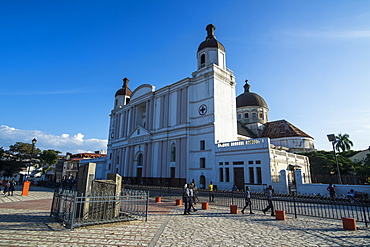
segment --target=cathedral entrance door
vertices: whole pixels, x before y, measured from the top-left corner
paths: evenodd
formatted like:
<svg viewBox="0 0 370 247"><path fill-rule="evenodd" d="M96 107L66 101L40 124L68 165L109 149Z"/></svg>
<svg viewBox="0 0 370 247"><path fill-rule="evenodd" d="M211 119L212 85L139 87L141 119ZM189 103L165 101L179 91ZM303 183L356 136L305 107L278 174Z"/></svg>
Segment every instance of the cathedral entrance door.
<svg viewBox="0 0 370 247"><path fill-rule="evenodd" d="M137 175L136 180L137 178L137 184L141 184L142 182L142 167L138 167L137 170Z"/></svg>
<svg viewBox="0 0 370 247"><path fill-rule="evenodd" d="M170 186L179 186L179 184L176 184L175 177L175 167L171 167L170 170L171 177L170 178Z"/></svg>
<svg viewBox="0 0 370 247"><path fill-rule="evenodd" d="M237 187L240 190L244 190L244 168L242 167L234 167L234 183Z"/></svg>

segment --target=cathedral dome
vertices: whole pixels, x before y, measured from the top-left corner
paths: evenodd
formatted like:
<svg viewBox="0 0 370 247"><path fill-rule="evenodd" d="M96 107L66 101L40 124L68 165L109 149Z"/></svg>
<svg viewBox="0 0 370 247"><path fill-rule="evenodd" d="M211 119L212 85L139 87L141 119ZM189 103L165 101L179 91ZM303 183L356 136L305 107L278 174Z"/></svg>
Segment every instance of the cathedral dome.
<svg viewBox="0 0 370 247"><path fill-rule="evenodd" d="M201 43L198 48L198 52L206 48L217 48L225 52L225 48L224 47L220 42L216 40L216 38L214 35L215 26L211 24L210 24L206 26L207 34L206 40Z"/></svg>
<svg viewBox="0 0 370 247"><path fill-rule="evenodd" d="M132 91L128 88L128 84L129 80L128 78L124 78L123 80L123 84L122 88L121 88L116 92L115 96L123 95L127 96L131 96L132 95Z"/></svg>
<svg viewBox="0 0 370 247"><path fill-rule="evenodd" d="M250 106L254 106L263 107L268 109L268 107L264 99L259 95L255 93L251 93L250 90L250 86L247 82L249 81L247 80L246 79L246 84L244 85L244 89L245 89L244 93L240 95L236 98L236 106L237 108L241 107Z"/></svg>

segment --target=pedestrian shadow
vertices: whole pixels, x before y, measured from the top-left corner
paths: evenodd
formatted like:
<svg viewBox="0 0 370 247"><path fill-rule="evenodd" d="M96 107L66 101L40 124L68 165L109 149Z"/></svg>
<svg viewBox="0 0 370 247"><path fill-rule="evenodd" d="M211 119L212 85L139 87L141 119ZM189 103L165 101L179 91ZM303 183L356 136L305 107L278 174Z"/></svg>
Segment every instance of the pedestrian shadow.
<svg viewBox="0 0 370 247"><path fill-rule="evenodd" d="M192 212L191 211L190 216L205 217L240 217L240 215L234 214L232 214L228 212L212 212L205 210L197 210L196 212ZM179 211L181 212L176 212L175 215L184 215L183 212L183 210Z"/></svg>
<svg viewBox="0 0 370 247"><path fill-rule="evenodd" d="M38 213L15 214L0 214L0 220L2 223L0 227L0 230L29 231L58 231L66 229L62 225L53 218L51 218L49 212L36 212Z"/></svg>
<svg viewBox="0 0 370 247"><path fill-rule="evenodd" d="M334 246L353 246L353 242L357 239L364 239L369 238L370 231L367 231L367 229L363 229L366 234L359 234L359 231L349 231L341 228L340 224L329 224L329 226L327 222L320 223L316 222L317 227L307 227L306 225L297 223L295 225L293 222L276 220L271 218L272 219L251 219L251 221L257 222L261 222L261 224L270 225L268 226L278 227L279 231L283 231L287 232L294 231L303 232L308 235L314 236L315 238L320 239L331 242ZM349 233L346 235L337 235L344 232ZM357 246L363 246L361 245L354 245ZM360 228L357 229L360 230Z"/></svg>

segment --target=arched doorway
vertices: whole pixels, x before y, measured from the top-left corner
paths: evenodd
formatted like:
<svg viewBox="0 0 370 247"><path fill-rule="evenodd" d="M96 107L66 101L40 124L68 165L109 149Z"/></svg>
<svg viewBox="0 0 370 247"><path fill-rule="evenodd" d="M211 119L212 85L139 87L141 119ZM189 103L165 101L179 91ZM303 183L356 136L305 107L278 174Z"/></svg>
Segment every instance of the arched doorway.
<svg viewBox="0 0 370 247"><path fill-rule="evenodd" d="M206 187L206 179L204 175L201 175L200 177L200 181L199 179L200 183L199 188L205 189Z"/></svg>
<svg viewBox="0 0 370 247"><path fill-rule="evenodd" d="M142 172L143 160L143 156L141 152L137 157L137 167L136 182L137 184L141 184L143 182L142 179Z"/></svg>

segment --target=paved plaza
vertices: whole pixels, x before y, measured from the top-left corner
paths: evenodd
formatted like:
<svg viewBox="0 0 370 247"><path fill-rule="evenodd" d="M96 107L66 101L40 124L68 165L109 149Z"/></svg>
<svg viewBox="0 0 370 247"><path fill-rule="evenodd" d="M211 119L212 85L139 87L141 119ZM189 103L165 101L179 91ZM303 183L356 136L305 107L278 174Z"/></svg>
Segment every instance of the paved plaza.
<svg viewBox="0 0 370 247"><path fill-rule="evenodd" d="M71 232L53 219L49 217L51 204L53 194L51 189L36 187L31 187L28 196L21 196L20 186L14 196L6 197L0 196L0 246L295 246L370 246L370 227L366 228L363 223L357 223L358 231L343 230L341 220L332 220L301 216L297 219L287 214L287 221L278 221L273 217L256 211L254 215L246 214L230 214L229 208L217 206L211 204L208 210L199 210L190 215L183 215L183 206L176 206L174 201L165 201L156 204L153 198L150 202L148 222L138 221L100 225L77 228ZM201 207L197 203L196 207Z"/></svg>

